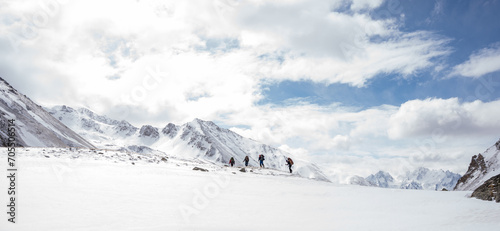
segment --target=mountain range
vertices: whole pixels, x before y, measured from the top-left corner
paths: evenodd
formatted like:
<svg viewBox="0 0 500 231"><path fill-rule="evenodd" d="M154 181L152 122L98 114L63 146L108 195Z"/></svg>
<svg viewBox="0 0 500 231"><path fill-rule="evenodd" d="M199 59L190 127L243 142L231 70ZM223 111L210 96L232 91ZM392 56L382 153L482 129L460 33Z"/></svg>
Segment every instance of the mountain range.
<svg viewBox="0 0 500 231"><path fill-rule="evenodd" d="M169 123L163 127L158 127L147 125L137 127L124 120L119 121L95 113L88 109L82 108L73 108L66 106L58 106L50 108L43 108L15 89L0 77L0 141L3 146L7 146L8 135L7 131L9 120L15 120L17 146L38 147L78 147L92 149L107 149L146 154L153 154L161 156L171 156L181 159L194 159L199 161L221 165L226 165L231 157L235 158L237 166L241 166L245 156L249 156L251 166L258 166L258 157L261 153L266 156L266 167L283 171L287 171L286 158L291 157L295 162L294 173L302 177L325 181L330 181L317 165L298 158L291 154L270 146L242 136L228 129L222 128L212 122L196 119L190 122L180 125ZM420 168L395 178L385 171L380 171L367 177L353 176L350 180L350 184L389 188L439 190L443 189L468 190L474 190L489 179L499 174L500 164L499 160L500 140L484 152L473 156L467 172L462 176L448 171Z"/></svg>
<svg viewBox="0 0 500 231"><path fill-rule="evenodd" d="M421 167L413 171L409 171L395 179L389 172L380 171L365 178L359 176L355 176L350 179L350 184L365 186L388 188L413 189L434 190L440 190L444 189L448 190L452 190L461 176L458 174L442 170L432 170Z"/></svg>
<svg viewBox="0 0 500 231"><path fill-rule="evenodd" d="M45 109L54 117L100 148L147 152L159 152L179 158L194 159L220 164L227 164L232 156L235 160L237 166L243 166L243 159L249 155L249 166L258 166L258 155L263 154L266 158L265 165L270 168L287 171L286 158L291 157L294 161L294 173L303 177L325 181L329 181L328 177L314 164L296 157L291 154L270 146L242 136L228 129L222 128L212 122L196 119L190 122L180 125L169 123L164 127L160 128L149 125L144 125L139 128L124 120L120 121L99 115L85 108L73 108L66 106L58 106Z"/></svg>

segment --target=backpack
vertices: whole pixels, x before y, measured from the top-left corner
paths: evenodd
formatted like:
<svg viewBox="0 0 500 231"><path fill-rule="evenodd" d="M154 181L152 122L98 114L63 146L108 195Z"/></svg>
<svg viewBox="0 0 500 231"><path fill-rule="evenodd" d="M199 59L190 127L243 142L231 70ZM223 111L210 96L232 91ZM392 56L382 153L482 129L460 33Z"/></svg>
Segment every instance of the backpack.
<svg viewBox="0 0 500 231"><path fill-rule="evenodd" d="M250 161L249 160L249 157L247 155L244 160L246 162Z"/></svg>
<svg viewBox="0 0 500 231"><path fill-rule="evenodd" d="M264 155L259 155L259 160L265 160Z"/></svg>
<svg viewBox="0 0 500 231"><path fill-rule="evenodd" d="M234 163L234 158L232 156L229 162L231 163Z"/></svg>
<svg viewBox="0 0 500 231"><path fill-rule="evenodd" d="M290 158L288 158L289 165L293 165L294 163L292 159Z"/></svg>

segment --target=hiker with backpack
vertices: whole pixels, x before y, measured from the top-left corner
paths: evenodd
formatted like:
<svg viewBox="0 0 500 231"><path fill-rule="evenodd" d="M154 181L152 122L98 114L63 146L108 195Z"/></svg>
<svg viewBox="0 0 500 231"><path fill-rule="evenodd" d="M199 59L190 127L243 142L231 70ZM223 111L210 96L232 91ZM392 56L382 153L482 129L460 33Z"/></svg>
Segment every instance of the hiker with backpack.
<svg viewBox="0 0 500 231"><path fill-rule="evenodd" d="M262 168L265 167L263 161L264 163L265 158L263 154L261 154L260 156L259 154L259 159L258 159L260 163L260 167Z"/></svg>
<svg viewBox="0 0 500 231"><path fill-rule="evenodd" d="M286 161L288 166L289 166L289 170L291 174L292 172L292 166L294 163L292 159L290 158L289 157Z"/></svg>
<svg viewBox="0 0 500 231"><path fill-rule="evenodd" d="M249 159L249 158L247 155L244 160L245 166L248 167Z"/></svg>
<svg viewBox="0 0 500 231"><path fill-rule="evenodd" d="M235 162L234 158L232 156L229 162L229 163L231 166L232 168Z"/></svg>

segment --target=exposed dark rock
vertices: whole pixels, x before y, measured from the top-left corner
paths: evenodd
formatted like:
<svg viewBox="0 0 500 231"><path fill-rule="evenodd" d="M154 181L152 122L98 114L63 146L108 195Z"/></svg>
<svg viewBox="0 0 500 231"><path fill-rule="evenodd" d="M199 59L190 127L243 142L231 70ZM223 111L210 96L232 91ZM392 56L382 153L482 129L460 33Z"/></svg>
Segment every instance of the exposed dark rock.
<svg viewBox="0 0 500 231"><path fill-rule="evenodd" d="M469 181L473 176L474 178L474 174L479 171L483 173L485 173L487 170L486 164L484 158L481 154L477 154L479 155L474 155L471 160L471 162L467 171L458 181L455 187L454 188L455 191L459 185L464 184Z"/></svg>
<svg viewBox="0 0 500 231"><path fill-rule="evenodd" d="M68 107L64 105L63 105L61 109L61 111L65 112L70 113L74 112L74 109L70 107Z"/></svg>
<svg viewBox="0 0 500 231"><path fill-rule="evenodd" d="M500 202L500 174L499 174L487 180L484 184L479 187L472 193L472 197L474 197L483 200Z"/></svg>
<svg viewBox="0 0 500 231"><path fill-rule="evenodd" d="M207 172L209 171L206 169L201 168L197 167L194 167L193 170Z"/></svg>
<svg viewBox="0 0 500 231"><path fill-rule="evenodd" d="M176 136L178 131L178 127L175 125L171 123L168 123L166 127L162 129L162 133L169 136L171 138L175 137Z"/></svg>
<svg viewBox="0 0 500 231"><path fill-rule="evenodd" d="M143 137L144 137L159 138L159 134L158 129L153 127L154 126L149 125L145 125L141 127L140 132L140 136Z"/></svg>
<svg viewBox="0 0 500 231"><path fill-rule="evenodd" d="M238 171L242 172L246 172L246 169L244 168L242 168Z"/></svg>
<svg viewBox="0 0 500 231"><path fill-rule="evenodd" d="M122 120L123 121L118 122L115 128L116 132L119 133L125 133L125 135L129 136L135 133L138 129L126 121Z"/></svg>
<svg viewBox="0 0 500 231"><path fill-rule="evenodd" d="M83 118L81 120L81 127L87 130L92 130L96 131L100 133L104 133L100 128L100 127L94 120L90 120Z"/></svg>

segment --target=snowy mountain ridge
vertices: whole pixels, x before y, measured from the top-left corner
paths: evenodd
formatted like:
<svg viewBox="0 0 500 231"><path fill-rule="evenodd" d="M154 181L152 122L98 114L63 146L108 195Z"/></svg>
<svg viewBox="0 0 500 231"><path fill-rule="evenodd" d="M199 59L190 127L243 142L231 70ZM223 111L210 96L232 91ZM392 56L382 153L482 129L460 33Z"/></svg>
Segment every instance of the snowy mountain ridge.
<svg viewBox="0 0 500 231"><path fill-rule="evenodd" d="M159 128L149 125L145 125L140 128L135 127L126 121L118 121L97 114L87 109L75 109L65 106L57 106L47 110L55 117L82 136L101 148L120 150L127 149L133 151L131 148L146 150L144 147L167 154L174 157L204 160L221 165L228 164L230 158L234 156L237 166L242 166L244 157L248 155L250 159L249 166L258 166L258 155L263 154L266 158L265 167L286 171L289 170L284 157L291 157L295 163L293 167L294 173L306 178L310 178L325 181L330 181L315 164L297 158L290 154L278 149L244 137L228 129L221 128L212 122L196 119L183 125L167 124L164 128Z"/></svg>
<svg viewBox="0 0 500 231"><path fill-rule="evenodd" d="M432 170L421 167L413 171L409 171L395 179L388 172L380 171L365 178L359 176L355 176L350 179L350 184L365 186L388 188L413 189L426 190L439 190L443 189L452 190L460 177L460 175L449 171L437 170Z"/></svg>
<svg viewBox="0 0 500 231"><path fill-rule="evenodd" d="M457 184L454 190L463 191L469 191L474 190L480 186L486 181L492 177L496 175L500 174L500 140L490 147L484 152L479 154L472 157L471 162L467 171L460 179Z"/></svg>
<svg viewBox="0 0 500 231"><path fill-rule="evenodd" d="M14 120L15 127L16 146L59 147L78 147L95 148L92 144L81 137L58 120L54 118L41 107L26 96L20 93L4 80L0 77L0 140L3 146L7 145L8 134L6 134L8 124L8 120Z"/></svg>

